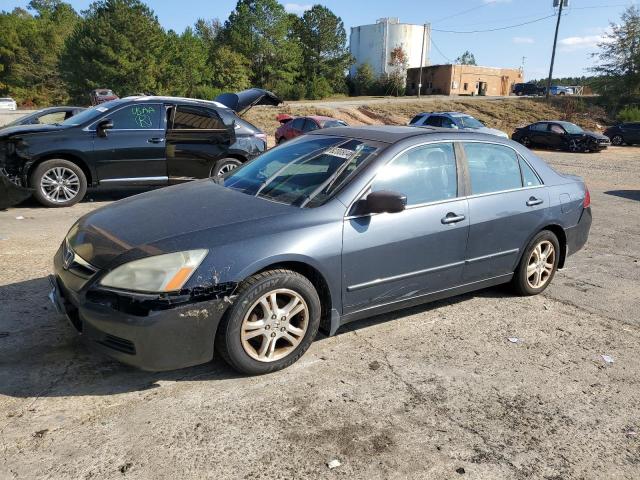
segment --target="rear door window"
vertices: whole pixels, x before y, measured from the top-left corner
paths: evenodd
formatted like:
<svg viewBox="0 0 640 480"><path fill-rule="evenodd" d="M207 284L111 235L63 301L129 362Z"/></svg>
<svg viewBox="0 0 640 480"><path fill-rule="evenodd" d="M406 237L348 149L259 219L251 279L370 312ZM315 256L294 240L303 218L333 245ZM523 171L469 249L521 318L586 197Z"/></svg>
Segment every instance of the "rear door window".
<svg viewBox="0 0 640 480"><path fill-rule="evenodd" d="M291 128L302 131L302 130L304 127L305 122L305 118L295 118L291 123Z"/></svg>
<svg viewBox="0 0 640 480"><path fill-rule="evenodd" d="M441 117L437 115L432 115L430 116L429 116L424 124L429 126L440 127L442 124L442 117Z"/></svg>
<svg viewBox="0 0 640 480"><path fill-rule="evenodd" d="M173 129L178 130L224 130L225 126L218 114L214 111L206 108L187 105L178 105L174 116Z"/></svg>
<svg viewBox="0 0 640 480"><path fill-rule="evenodd" d="M158 104L133 104L116 111L107 117L113 122L113 130L126 130L159 129L162 111L162 105Z"/></svg>
<svg viewBox="0 0 640 480"><path fill-rule="evenodd" d="M404 153L385 166L377 175L371 187L372 191L388 190L406 195L408 206L457 198L457 179L456 160L452 143L441 143L416 148Z"/></svg>
<svg viewBox="0 0 640 480"><path fill-rule="evenodd" d="M311 119L306 119L303 129L303 132L309 132L315 130L317 130L319 127L315 121Z"/></svg>
<svg viewBox="0 0 640 480"><path fill-rule="evenodd" d="M423 120L424 116L425 115L420 114L415 116L414 116L409 123L410 125L414 125L418 124Z"/></svg>
<svg viewBox="0 0 640 480"><path fill-rule="evenodd" d="M537 123L530 126L530 129L534 131L545 132L548 130L548 124L546 123Z"/></svg>
<svg viewBox="0 0 640 480"><path fill-rule="evenodd" d="M483 143L462 143L466 155L471 183L472 194L477 195L515 189L522 187L522 181L518 155L510 148L502 145Z"/></svg>
<svg viewBox="0 0 640 480"><path fill-rule="evenodd" d="M457 126L456 125L450 118L446 117L441 117L442 125L442 127L447 128L454 128Z"/></svg>

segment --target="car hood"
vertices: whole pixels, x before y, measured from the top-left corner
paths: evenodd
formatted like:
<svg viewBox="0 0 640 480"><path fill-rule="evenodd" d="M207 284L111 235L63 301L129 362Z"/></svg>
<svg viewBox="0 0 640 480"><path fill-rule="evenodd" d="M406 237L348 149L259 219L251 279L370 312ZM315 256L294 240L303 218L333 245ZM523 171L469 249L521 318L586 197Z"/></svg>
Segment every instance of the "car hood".
<svg viewBox="0 0 640 480"><path fill-rule="evenodd" d="M0 128L0 137L4 137L16 135L21 135L28 134L49 132L54 131L64 130L71 127L68 125L53 125L55 124L43 125L38 124L36 125L18 125L10 127Z"/></svg>
<svg viewBox="0 0 640 480"><path fill-rule="evenodd" d="M610 139L606 136L602 134L596 132L590 131L585 131L584 134L585 134L599 140L608 140Z"/></svg>
<svg viewBox="0 0 640 480"><path fill-rule="evenodd" d="M236 93L224 93L215 98L216 101L224 105L239 114L244 113L252 107L258 105L266 105L277 106L283 101L273 93L264 89L252 88Z"/></svg>
<svg viewBox="0 0 640 480"><path fill-rule="evenodd" d="M217 184L210 179L198 181L148 192L125 199L99 209L82 217L70 232L69 242L78 255L96 267L105 268L117 257L126 252L142 257L191 248L181 243L167 248L157 248L158 243L171 244L171 239L184 238L203 230L220 229L235 224L253 223L269 217L297 212L298 208L272 202L229 189ZM212 237L212 244L217 239Z"/></svg>

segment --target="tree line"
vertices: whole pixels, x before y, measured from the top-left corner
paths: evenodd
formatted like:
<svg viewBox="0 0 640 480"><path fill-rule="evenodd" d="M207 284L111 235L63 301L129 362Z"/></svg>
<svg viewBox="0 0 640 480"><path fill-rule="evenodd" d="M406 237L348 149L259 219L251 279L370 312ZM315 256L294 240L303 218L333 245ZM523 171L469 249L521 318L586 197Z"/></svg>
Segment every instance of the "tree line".
<svg viewBox="0 0 640 480"><path fill-rule="evenodd" d="M32 106L69 103L87 104L89 92L96 88L110 88L121 96L140 93L149 93L210 99L224 91L236 91L251 87L266 88L287 99L319 99L338 93L349 93L349 84L345 73L353 61L346 46L346 32L342 20L326 7L317 4L300 16L288 13L277 0L240 0L226 21L201 19L181 33L163 29L153 11L140 0L97 0L79 14L63 0L32 0L26 10L19 8L0 14L0 95L12 95L21 105Z"/></svg>

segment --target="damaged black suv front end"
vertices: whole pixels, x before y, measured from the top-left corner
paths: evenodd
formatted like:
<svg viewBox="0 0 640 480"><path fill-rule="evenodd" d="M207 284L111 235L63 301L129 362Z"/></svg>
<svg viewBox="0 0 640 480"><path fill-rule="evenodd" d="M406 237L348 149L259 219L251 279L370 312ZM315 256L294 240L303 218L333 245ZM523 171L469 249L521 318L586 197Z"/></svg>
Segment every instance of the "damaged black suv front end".
<svg viewBox="0 0 640 480"><path fill-rule="evenodd" d="M170 370L206 363L212 359L214 347L213 338L219 322L227 308L233 302L234 284L216 284L181 289L172 292L146 293L107 287L101 282L115 269L101 269L84 260L75 250L67 237L54 256L54 274L50 276L51 289L50 298L60 313L66 316L75 329L90 346L122 362L142 369L155 371Z"/></svg>

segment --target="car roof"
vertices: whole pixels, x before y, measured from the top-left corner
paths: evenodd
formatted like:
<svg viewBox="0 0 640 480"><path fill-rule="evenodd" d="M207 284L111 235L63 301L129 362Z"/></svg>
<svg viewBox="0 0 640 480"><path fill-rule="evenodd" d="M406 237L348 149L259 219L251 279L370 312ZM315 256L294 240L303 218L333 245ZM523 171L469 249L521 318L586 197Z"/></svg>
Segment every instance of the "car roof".
<svg viewBox="0 0 640 480"><path fill-rule="evenodd" d="M182 97L160 96L131 96L120 99L121 101L136 102L141 102L154 101L201 105L206 106L227 109L225 110L230 110L228 107L219 102L211 100L197 99Z"/></svg>
<svg viewBox="0 0 640 480"><path fill-rule="evenodd" d="M416 115L448 115L454 117L467 116L471 117L471 115L463 112L445 111L436 111L432 112L422 112Z"/></svg>
<svg viewBox="0 0 640 480"><path fill-rule="evenodd" d="M424 126L417 127L409 126L403 126L374 125L368 126L331 127L326 129L318 130L309 133L306 135L321 135L360 139L391 144L396 143L404 139L432 134L440 134L468 136L469 135L478 135L492 139L499 138L490 135L474 133L470 133L466 130L460 131L447 128Z"/></svg>

